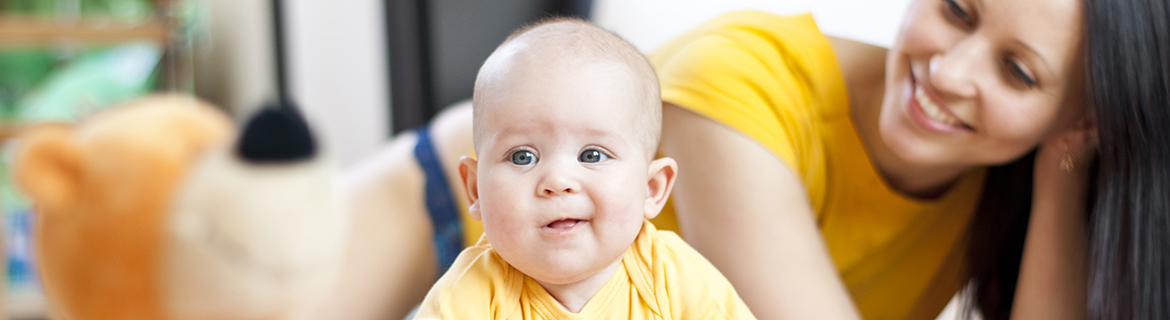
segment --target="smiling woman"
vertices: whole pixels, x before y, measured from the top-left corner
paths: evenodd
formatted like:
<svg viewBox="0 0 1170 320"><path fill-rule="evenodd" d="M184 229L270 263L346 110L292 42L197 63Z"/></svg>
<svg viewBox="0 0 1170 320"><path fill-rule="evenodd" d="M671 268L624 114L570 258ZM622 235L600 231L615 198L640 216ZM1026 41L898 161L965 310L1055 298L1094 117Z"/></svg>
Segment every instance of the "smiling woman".
<svg viewBox="0 0 1170 320"><path fill-rule="evenodd" d="M1087 158L1093 147L1080 143L1071 148L1065 141L1085 136L1081 75L1081 4L1075 0L1002 1L920 0L912 3L897 40L888 50L821 35L809 16L783 17L749 11L722 16L669 43L651 56L663 84L664 115L663 152L691 170L679 179L673 199L683 236L725 273L760 318L852 318L861 315L867 318L933 318L957 290L972 280L977 303L988 318L1006 318L1011 313L1025 230L1039 257L1025 259L1025 270L1043 270L1024 284L1037 286L1063 279L1064 287L1045 288L1048 300L1025 299L1015 312L1056 309L1047 315L1077 317L1076 306L1083 305L1082 246L1074 246L1084 233L1070 222L1083 210ZM1057 169L1064 153L1074 154L1081 165L1071 175ZM1035 197L1030 186L1035 165L1038 181ZM1039 157L1025 157L1043 143ZM1029 210L1039 223L1028 226Z"/></svg>

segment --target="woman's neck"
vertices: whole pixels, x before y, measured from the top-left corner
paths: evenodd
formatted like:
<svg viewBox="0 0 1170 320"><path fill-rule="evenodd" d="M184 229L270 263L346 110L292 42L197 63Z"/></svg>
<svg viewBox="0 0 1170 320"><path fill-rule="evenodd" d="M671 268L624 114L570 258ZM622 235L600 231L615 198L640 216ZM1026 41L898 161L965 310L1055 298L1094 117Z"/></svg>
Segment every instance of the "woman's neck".
<svg viewBox="0 0 1170 320"><path fill-rule="evenodd" d="M600 291L613 276L617 270L622 260L620 257L619 259L600 271L580 281L567 284L551 284L538 280L536 280L546 291L564 307L572 313L579 313L586 305L596 293Z"/></svg>
<svg viewBox="0 0 1170 320"><path fill-rule="evenodd" d="M850 40L835 38L830 38L830 43L834 50L844 79L850 103L851 117L860 139L875 169L889 187L895 191L907 196L923 199L932 199L943 195L959 178L968 169L960 167L948 167L924 166L907 162L889 149L882 139L879 126L881 111L885 90L885 65L887 49Z"/></svg>

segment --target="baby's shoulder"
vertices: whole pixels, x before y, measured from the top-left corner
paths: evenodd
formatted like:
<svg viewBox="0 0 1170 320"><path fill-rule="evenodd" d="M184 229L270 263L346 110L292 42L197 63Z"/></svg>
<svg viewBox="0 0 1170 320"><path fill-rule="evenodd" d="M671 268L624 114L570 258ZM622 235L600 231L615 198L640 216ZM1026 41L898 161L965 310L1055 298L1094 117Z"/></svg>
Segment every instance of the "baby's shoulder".
<svg viewBox="0 0 1170 320"><path fill-rule="evenodd" d="M483 318L500 313L498 302L514 300L519 294L523 280L522 274L509 266L489 245L476 245L463 250L452 265L435 284L428 293L420 309L419 318L430 319L423 315L443 315L433 318Z"/></svg>
<svg viewBox="0 0 1170 320"><path fill-rule="evenodd" d="M447 283L452 289L453 293L464 295L487 293L503 294L511 290L501 290L510 287L518 288L523 277L518 271L513 268L488 245L476 245L463 250L452 265L440 279L438 283ZM468 295L461 298L473 298Z"/></svg>
<svg viewBox="0 0 1170 320"><path fill-rule="evenodd" d="M672 231L654 231L649 234L648 241L636 242L634 250L639 260L648 261L640 272L631 272L632 279L640 276L643 280L631 279L637 287L641 281L643 287L638 289L652 292L661 311L673 318L689 319L702 318L753 319L751 313L726 278L709 261Z"/></svg>
<svg viewBox="0 0 1170 320"><path fill-rule="evenodd" d="M654 230L650 235L650 240L649 250L643 250L645 259L649 260L649 264L655 268L673 269L682 273L706 273L710 271L717 272L707 259L682 239L677 233L667 230Z"/></svg>

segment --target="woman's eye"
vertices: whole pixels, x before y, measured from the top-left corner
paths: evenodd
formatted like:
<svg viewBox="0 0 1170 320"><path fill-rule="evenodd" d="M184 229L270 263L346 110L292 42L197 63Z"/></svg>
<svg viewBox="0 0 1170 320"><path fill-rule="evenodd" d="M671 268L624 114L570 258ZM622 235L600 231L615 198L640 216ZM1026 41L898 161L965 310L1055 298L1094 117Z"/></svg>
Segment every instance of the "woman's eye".
<svg viewBox="0 0 1170 320"><path fill-rule="evenodd" d="M532 164L536 162L536 156L532 152L525 150L519 150L512 153L510 158L513 164L520 165L527 165Z"/></svg>
<svg viewBox="0 0 1170 320"><path fill-rule="evenodd" d="M1030 88L1034 87L1035 83L1035 79L1028 75L1018 63L1011 60L1006 61L1008 71L1012 77L1024 84Z"/></svg>
<svg viewBox="0 0 1170 320"><path fill-rule="evenodd" d="M608 159L608 156L598 150L593 149L589 149L581 153L579 157L579 161L585 163L595 163L603 161Z"/></svg>
<svg viewBox="0 0 1170 320"><path fill-rule="evenodd" d="M965 24L969 26L973 25L974 20L967 10L961 6L954 0L944 0L951 15L958 19Z"/></svg>

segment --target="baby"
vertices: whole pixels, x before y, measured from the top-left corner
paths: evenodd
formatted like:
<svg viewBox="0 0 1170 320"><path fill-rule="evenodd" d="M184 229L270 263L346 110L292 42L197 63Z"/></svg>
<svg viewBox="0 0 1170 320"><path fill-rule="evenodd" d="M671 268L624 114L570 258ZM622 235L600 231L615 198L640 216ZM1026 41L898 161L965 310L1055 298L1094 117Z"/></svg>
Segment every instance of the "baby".
<svg viewBox="0 0 1170 320"><path fill-rule="evenodd" d="M519 30L502 43L481 67L474 88L474 144L478 160L462 157L459 170L467 192L470 215L484 224L484 236L477 245L465 249L427 295L416 318L422 319L755 319L728 282L708 261L670 231L657 231L649 221L663 209L676 177L677 165L671 158L655 158L661 130L661 104L656 76L644 56L618 36L578 19L553 19Z"/></svg>

